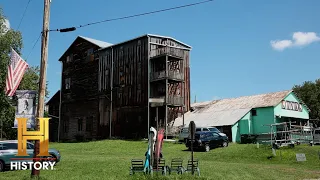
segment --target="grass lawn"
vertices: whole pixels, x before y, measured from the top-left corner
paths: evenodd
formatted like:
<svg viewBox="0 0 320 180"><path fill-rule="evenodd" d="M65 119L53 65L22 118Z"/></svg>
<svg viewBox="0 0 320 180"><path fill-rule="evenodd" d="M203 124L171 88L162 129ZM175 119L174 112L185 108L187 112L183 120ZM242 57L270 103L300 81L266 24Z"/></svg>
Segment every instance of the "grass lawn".
<svg viewBox="0 0 320 180"><path fill-rule="evenodd" d="M272 154L272 150L264 146L260 146L259 150L255 145L247 145L231 144L226 148L220 148L214 149L209 152L195 152L195 158L199 159L201 175L201 179L246 179L308 179L316 179L320 178L320 162L318 154L320 146L316 146L312 147L303 145L297 146L294 149L286 148L281 149L281 158L279 149L277 152L277 156L271 159L266 158ZM50 146L61 151L62 158L61 162L57 165L55 171L46 171L44 170L40 172L41 179L52 180L108 179L154 179L141 175L129 176L130 160L138 158L143 159L147 148L147 143L142 141L105 140L101 141L82 143L51 143ZM192 154L186 150L184 144L164 143L163 148L163 153L168 165L172 158L179 157L184 159L184 167L188 160ZM0 173L0 180L29 179L30 171L9 171ZM189 175L171 175L166 177L153 175L155 179L196 179ZM295 159L295 153L306 153L307 162L298 162Z"/></svg>

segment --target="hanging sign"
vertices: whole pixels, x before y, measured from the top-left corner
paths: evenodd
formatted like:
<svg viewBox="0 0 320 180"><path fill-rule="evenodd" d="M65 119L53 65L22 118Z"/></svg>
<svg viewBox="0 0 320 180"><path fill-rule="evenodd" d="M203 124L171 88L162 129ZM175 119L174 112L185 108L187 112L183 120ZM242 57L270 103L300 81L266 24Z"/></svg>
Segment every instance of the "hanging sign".
<svg viewBox="0 0 320 180"><path fill-rule="evenodd" d="M296 111L302 112L303 107L301 106L303 105L297 102L287 101L283 100L282 103L282 109Z"/></svg>
<svg viewBox="0 0 320 180"><path fill-rule="evenodd" d="M36 101L36 96L37 92L36 91L28 90L17 90L16 92L17 100L17 104L15 116L14 127L12 128L17 128L17 124L18 122L16 118L28 118L27 123L27 128L35 128L35 123Z"/></svg>

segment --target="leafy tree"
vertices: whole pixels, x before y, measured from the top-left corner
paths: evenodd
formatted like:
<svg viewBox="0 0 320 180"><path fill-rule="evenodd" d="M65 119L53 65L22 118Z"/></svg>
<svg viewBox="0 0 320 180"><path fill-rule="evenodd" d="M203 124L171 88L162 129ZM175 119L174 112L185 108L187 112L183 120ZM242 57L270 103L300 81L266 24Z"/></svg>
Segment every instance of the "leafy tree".
<svg viewBox="0 0 320 180"><path fill-rule="evenodd" d="M314 81L306 81L301 85L295 85L293 88L293 89L299 98L309 107L311 111L309 115L310 117L310 119L320 119L320 79L318 79L313 82ZM318 126L320 125L319 121L318 123L317 122Z"/></svg>
<svg viewBox="0 0 320 180"><path fill-rule="evenodd" d="M20 84L18 88L18 90L38 90L40 74L40 70L39 66L35 66L27 69ZM46 84L46 98L48 98L49 92L47 88L48 86L48 81Z"/></svg>
<svg viewBox="0 0 320 180"><path fill-rule="evenodd" d="M6 18L3 14L1 7L0 8L0 117L3 123L3 133L4 137L8 139L16 139L16 130L12 128L14 122L15 112L15 108L12 106L17 103L12 99L6 96L5 92L7 69L10 59L10 54L11 46L19 55L23 46L22 37L21 33L12 29L7 29L5 24ZM35 67L31 67L27 69L21 82L17 90L38 90L39 76L39 67L37 66ZM47 98L49 93L46 88L46 96Z"/></svg>
<svg viewBox="0 0 320 180"><path fill-rule="evenodd" d="M10 47L14 48L17 52L18 53L20 53L22 46L22 37L20 32L19 31L15 31L11 29L7 30L7 28L5 24L5 15L4 17L1 7L0 10L0 117L3 123L3 127L4 137L12 139L16 132L15 131L12 127L14 123L14 115L15 109L11 105L10 100L5 94L5 87L6 83L7 69L10 58L9 53L10 55Z"/></svg>

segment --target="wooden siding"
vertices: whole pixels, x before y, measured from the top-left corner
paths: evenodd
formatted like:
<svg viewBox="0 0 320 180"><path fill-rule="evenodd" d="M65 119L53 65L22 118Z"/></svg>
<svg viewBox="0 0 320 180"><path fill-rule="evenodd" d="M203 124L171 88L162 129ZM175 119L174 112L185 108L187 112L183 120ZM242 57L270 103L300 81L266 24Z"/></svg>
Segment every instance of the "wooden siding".
<svg viewBox="0 0 320 180"><path fill-rule="evenodd" d="M83 135L85 138L90 139L99 139L98 134L99 115L98 108L98 101L96 100L93 100L89 101L84 102L86 103L82 103L74 102L75 103L62 104L62 113L63 115L61 125L61 139L70 140L71 140L75 139L76 135ZM92 121L92 127L91 131L86 131L86 125L87 125L86 121ZM78 130L78 120L79 118L83 119L82 124L82 130ZM64 127L66 124L68 128L65 131Z"/></svg>
<svg viewBox="0 0 320 180"><path fill-rule="evenodd" d="M93 50L97 50L99 47L81 39L77 39L71 48L71 51L67 54L63 60L63 66L62 81L63 85L62 90L62 98L64 102L69 101L73 101L81 99L85 99L95 97L97 96L98 84L98 61L96 57L92 54L88 55L87 53L90 49ZM68 78L70 78L70 88L66 88ZM71 61L67 62L67 57L68 55Z"/></svg>
<svg viewBox="0 0 320 180"><path fill-rule="evenodd" d="M106 94L110 94L110 83L112 68L112 57L113 59L113 91L114 107L133 106L147 106L147 102L148 78L147 74L148 70L148 43L146 38L143 38L132 41L105 49L100 53L99 74L99 91Z"/></svg>
<svg viewBox="0 0 320 180"><path fill-rule="evenodd" d="M98 120L99 116L98 105L98 72L99 64L98 57L93 52L99 48L98 46L87 41L81 38L77 38L70 48L60 60L63 62L62 79L62 100L61 125L60 127L61 131L61 140L74 140L76 135L82 135L86 138L98 138ZM86 120L92 118L93 115L93 125L90 132L86 132ZM83 118L83 131L78 131L77 118ZM69 85L67 85L68 80L69 79ZM69 129L65 129L66 126Z"/></svg>
<svg viewBox="0 0 320 180"><path fill-rule="evenodd" d="M93 56L86 56L87 51L92 48L96 51L97 47L83 40L79 40L75 42L69 51L62 59L64 66L62 76L63 86L62 90L63 106L61 128L61 139L74 139L76 135L82 134L87 138L95 138L93 139L105 138L109 137L111 100L111 73L113 74L112 109L112 137L147 137L148 111L148 75L148 61L152 54L152 50L157 51L160 47L165 47L166 56L171 62L175 59L180 59L179 63L170 63L168 69L175 73L169 74L170 78L179 76L178 80L173 80L169 82L173 85L167 88L164 86L166 94L170 89L176 91L167 99L183 101L168 107L168 124L182 109L184 103L188 111L190 107L190 85L189 62L189 48L178 42L167 38L150 36L152 37L145 36L103 49ZM92 118L93 115L93 124L92 131L88 132L79 131L78 126L78 118L83 118L82 129L86 128L86 118ZM159 116L163 125L165 121L165 106L160 107ZM150 108L150 125L154 125L155 121L155 113L154 108ZM68 54L74 56L69 63L66 62ZM66 90L66 83L70 77L70 88ZM153 83L150 83L150 90L155 88Z"/></svg>
<svg viewBox="0 0 320 180"><path fill-rule="evenodd" d="M142 37L142 38L131 41L104 49L99 54L100 58L99 67L99 91L101 96L99 108L100 110L100 120L101 126L104 126L108 129L104 130L109 133L110 109L110 86L111 74L113 70L113 91L112 95L113 100L112 115L112 135L115 136L128 137L145 135L144 132L147 128L147 115L146 117L148 98L148 78L147 74L148 70L148 42L146 37ZM145 128L140 124L135 123L140 122L145 124Z"/></svg>

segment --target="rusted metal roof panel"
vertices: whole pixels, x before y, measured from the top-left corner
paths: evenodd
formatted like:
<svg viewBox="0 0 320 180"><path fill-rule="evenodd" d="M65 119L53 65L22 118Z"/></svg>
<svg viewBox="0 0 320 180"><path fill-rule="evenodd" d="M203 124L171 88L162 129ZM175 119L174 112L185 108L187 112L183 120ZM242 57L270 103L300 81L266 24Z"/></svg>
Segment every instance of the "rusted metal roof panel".
<svg viewBox="0 0 320 180"><path fill-rule="evenodd" d="M284 91L271 93L256 95L248 96L241 96L243 97L224 99L211 101L211 103L196 111L198 112L207 112L224 111L234 109L247 109L263 107L270 107L278 105L281 101L283 99L291 92L293 91L289 90L288 91Z"/></svg>
<svg viewBox="0 0 320 180"><path fill-rule="evenodd" d="M233 109L235 110L230 110L213 112L197 113L189 112L185 114L185 117L184 126L188 126L190 122L190 121L194 121L197 127L219 126L226 126L235 124L238 121L250 111L252 109ZM183 121L182 117L180 117L175 120L174 125L175 126L181 126L183 122Z"/></svg>
<svg viewBox="0 0 320 180"><path fill-rule="evenodd" d="M196 103L192 104L194 111L185 114L185 124L187 125L191 121L199 122L197 123L201 126L213 126L232 125L242 118L245 114L249 112L252 108L269 107L275 106L279 104L288 94L292 92L292 90L288 90L284 91L270 93L248 96L241 96L243 97L224 99L204 102L200 103ZM182 117L178 117L174 122L174 126L182 126Z"/></svg>

